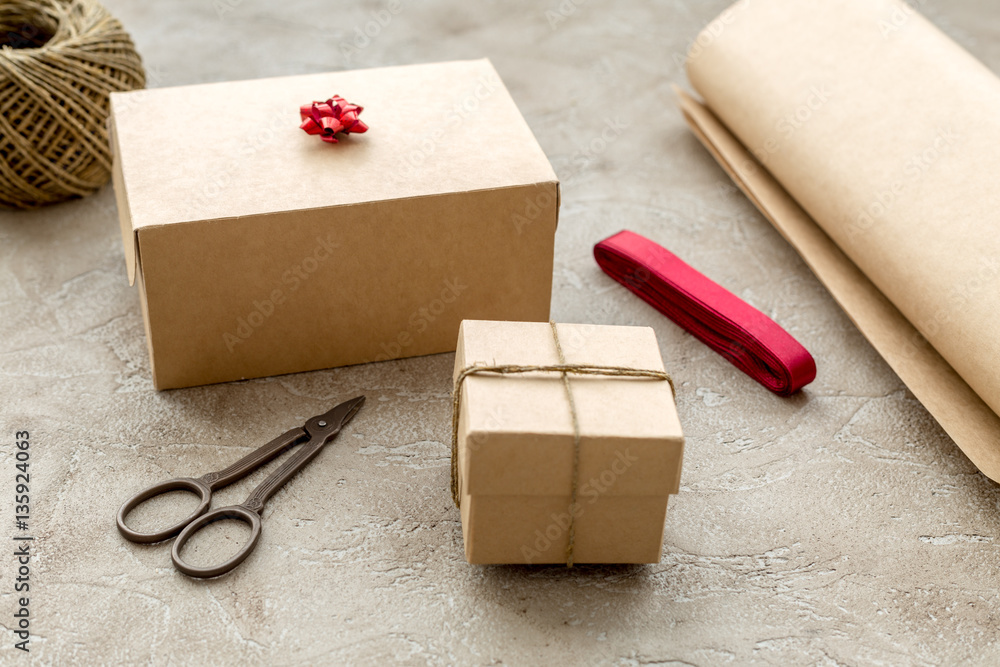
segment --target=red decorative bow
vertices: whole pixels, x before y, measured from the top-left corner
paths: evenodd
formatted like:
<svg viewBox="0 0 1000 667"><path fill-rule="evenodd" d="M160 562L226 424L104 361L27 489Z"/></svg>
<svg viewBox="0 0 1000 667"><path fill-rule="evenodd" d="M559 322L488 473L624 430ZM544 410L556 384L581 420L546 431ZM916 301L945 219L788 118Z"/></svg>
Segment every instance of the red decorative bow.
<svg viewBox="0 0 1000 667"><path fill-rule="evenodd" d="M349 103L337 94L324 102L314 102L300 107L300 114L303 121L300 127L309 135L321 135L322 141L330 143L339 143L335 136L339 132L346 134L353 133L365 133L369 127L363 122L359 120L359 114L363 111L363 107Z"/></svg>

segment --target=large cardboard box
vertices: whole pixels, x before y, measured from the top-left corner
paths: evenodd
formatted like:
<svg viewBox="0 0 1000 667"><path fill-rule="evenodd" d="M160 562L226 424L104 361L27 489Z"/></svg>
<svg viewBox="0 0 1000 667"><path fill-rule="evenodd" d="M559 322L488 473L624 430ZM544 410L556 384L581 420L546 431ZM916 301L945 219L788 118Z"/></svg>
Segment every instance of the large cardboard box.
<svg viewBox="0 0 1000 667"><path fill-rule="evenodd" d="M576 506L570 508L575 435L568 399L560 372L532 372L524 374L472 374L463 380L457 428L458 484L466 558L471 564L566 563L572 511L574 536L574 563L655 563L660 559L668 498L679 491L683 449L683 435L670 385L666 381L634 377L568 376L578 419L580 440ZM465 321L461 327L455 366L455 379L468 366L550 366L560 363L552 330L548 323ZM651 328L570 324L558 324L557 329L566 364L611 366L664 372L656 336Z"/></svg>
<svg viewBox="0 0 1000 667"><path fill-rule="evenodd" d="M559 191L553 170L489 61L477 60L113 93L110 123L115 156L114 181L130 283L138 283L155 385L160 390L454 350L460 321L469 318L544 320L548 319ZM300 130L299 106L337 94L365 108L361 116L371 130L330 145Z"/></svg>

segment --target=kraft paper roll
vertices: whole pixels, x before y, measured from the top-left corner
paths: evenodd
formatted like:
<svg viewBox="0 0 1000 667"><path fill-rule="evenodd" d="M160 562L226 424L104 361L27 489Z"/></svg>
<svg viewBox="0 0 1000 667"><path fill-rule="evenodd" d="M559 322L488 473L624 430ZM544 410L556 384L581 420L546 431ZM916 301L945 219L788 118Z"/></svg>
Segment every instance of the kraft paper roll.
<svg viewBox="0 0 1000 667"><path fill-rule="evenodd" d="M697 134L743 190L797 249L864 334L982 472L1000 480L1000 260L1000 150L1000 79L907 5L891 0L742 0L726 11L700 35L688 58L688 76L705 105L682 93L680 106Z"/></svg>

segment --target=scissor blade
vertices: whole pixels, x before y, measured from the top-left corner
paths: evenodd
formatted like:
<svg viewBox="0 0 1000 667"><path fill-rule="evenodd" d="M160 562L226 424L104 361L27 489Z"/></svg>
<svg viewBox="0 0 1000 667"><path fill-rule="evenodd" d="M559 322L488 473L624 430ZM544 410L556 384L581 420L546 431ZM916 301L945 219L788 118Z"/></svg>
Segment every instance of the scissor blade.
<svg viewBox="0 0 1000 667"><path fill-rule="evenodd" d="M366 401L365 396L359 396L342 403L338 405L328 412L313 418L309 420L308 424L323 422L327 424L324 428L331 428L338 431L354 417Z"/></svg>

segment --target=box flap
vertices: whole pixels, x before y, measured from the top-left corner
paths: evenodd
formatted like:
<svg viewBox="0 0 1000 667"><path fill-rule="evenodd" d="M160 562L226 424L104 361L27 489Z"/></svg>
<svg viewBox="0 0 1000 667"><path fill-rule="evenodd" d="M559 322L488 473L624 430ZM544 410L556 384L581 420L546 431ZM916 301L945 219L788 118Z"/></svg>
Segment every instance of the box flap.
<svg viewBox="0 0 1000 667"><path fill-rule="evenodd" d="M113 160L112 173L113 188L118 211L129 284L134 286L136 277L138 249L138 240L133 227L128 201L128 197L122 177L120 154L114 120L115 97L113 93L110 114L107 123Z"/></svg>
<svg viewBox="0 0 1000 667"><path fill-rule="evenodd" d="M112 113L120 170L115 190L128 193L126 209L132 229L199 220L213 220L394 199L558 181L549 163L488 59L143 90L112 94ZM299 105L327 98L335 93L365 108L361 116L371 129L364 135L351 135L338 144L327 144L299 129ZM127 249L132 280L136 251Z"/></svg>

